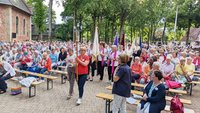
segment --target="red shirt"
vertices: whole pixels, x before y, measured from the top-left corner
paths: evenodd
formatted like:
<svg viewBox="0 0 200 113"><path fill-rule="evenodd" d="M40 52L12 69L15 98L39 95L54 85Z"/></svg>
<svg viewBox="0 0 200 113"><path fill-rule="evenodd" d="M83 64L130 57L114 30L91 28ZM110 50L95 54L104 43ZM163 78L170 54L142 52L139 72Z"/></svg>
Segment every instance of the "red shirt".
<svg viewBox="0 0 200 113"><path fill-rule="evenodd" d="M137 74L141 74L142 72L142 65L141 64L137 64L133 63L131 67L132 71L136 72Z"/></svg>
<svg viewBox="0 0 200 113"><path fill-rule="evenodd" d="M51 65L52 63L50 58L46 59L48 60L41 59L43 60L39 63L43 66L44 66L45 69L46 67L49 72L51 69Z"/></svg>
<svg viewBox="0 0 200 113"><path fill-rule="evenodd" d="M84 66L79 63L78 64L78 75L87 74L88 74L88 66ZM89 56L85 55L83 57L79 56L77 57L83 62L89 61Z"/></svg>

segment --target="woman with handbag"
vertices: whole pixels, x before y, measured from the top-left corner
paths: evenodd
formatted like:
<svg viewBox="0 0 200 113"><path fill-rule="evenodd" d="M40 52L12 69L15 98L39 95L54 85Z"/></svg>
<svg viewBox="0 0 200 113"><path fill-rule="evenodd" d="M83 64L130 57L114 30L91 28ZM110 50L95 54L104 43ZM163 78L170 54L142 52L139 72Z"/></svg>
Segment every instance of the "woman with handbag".
<svg viewBox="0 0 200 113"><path fill-rule="evenodd" d="M139 105L138 103L137 109L137 113L161 113L161 111L165 108L166 104L166 102L165 98L166 92L164 84L162 84L161 80L163 77L162 72L160 71L154 71L153 75L152 76L152 81L151 81L145 86L144 90L144 94L140 103Z"/></svg>
<svg viewBox="0 0 200 113"><path fill-rule="evenodd" d="M112 94L114 94L113 105L112 109L112 113L126 113L126 98L129 97L130 97L131 85L131 72L132 74L131 68L127 65L128 59L128 55L124 54L120 54L118 59L119 65L116 69L114 73L113 79L114 83L112 91Z"/></svg>

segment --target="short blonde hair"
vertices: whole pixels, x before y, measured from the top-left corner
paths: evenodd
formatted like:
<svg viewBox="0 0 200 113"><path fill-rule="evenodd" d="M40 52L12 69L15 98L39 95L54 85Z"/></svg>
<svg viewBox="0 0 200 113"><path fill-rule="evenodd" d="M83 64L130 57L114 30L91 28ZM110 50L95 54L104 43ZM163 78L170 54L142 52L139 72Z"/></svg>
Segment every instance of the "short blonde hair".
<svg viewBox="0 0 200 113"><path fill-rule="evenodd" d="M126 64L128 61L128 55L126 54L121 54L120 53L119 58L121 62L121 63Z"/></svg>

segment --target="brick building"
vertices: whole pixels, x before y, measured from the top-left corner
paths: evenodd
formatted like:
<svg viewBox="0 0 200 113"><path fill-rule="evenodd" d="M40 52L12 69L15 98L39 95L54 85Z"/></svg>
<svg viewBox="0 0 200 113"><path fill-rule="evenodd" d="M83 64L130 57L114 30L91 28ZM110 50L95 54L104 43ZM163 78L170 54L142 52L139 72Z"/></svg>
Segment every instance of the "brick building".
<svg viewBox="0 0 200 113"><path fill-rule="evenodd" d="M5 42L17 40L18 41L27 40L31 40L31 11L26 4L27 3L23 0L0 0L0 41L7 41Z"/></svg>

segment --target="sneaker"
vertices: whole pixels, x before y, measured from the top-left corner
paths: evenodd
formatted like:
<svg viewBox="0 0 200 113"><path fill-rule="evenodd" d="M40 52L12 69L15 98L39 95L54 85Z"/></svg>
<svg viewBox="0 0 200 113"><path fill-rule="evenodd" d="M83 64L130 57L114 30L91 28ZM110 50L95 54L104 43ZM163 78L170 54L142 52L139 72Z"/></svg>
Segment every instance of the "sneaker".
<svg viewBox="0 0 200 113"><path fill-rule="evenodd" d="M78 105L82 104L81 103L81 99L79 98L76 103Z"/></svg>

